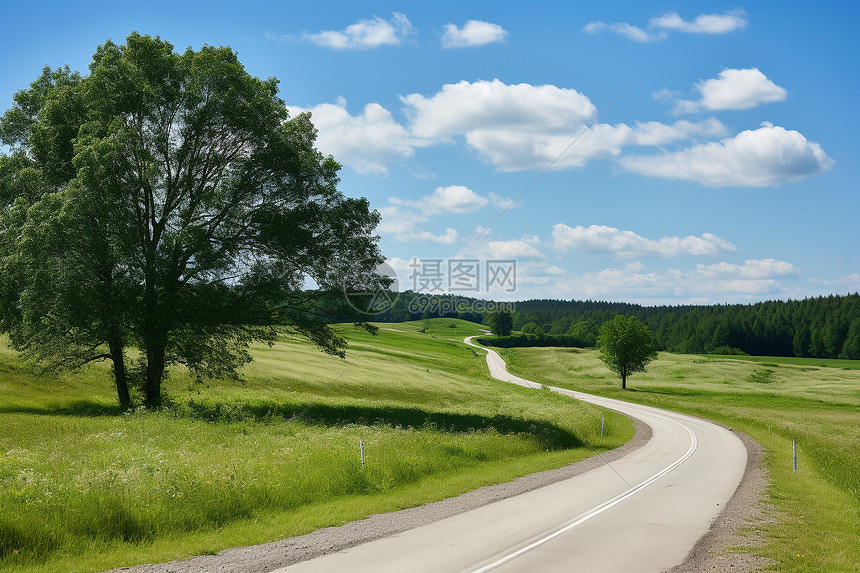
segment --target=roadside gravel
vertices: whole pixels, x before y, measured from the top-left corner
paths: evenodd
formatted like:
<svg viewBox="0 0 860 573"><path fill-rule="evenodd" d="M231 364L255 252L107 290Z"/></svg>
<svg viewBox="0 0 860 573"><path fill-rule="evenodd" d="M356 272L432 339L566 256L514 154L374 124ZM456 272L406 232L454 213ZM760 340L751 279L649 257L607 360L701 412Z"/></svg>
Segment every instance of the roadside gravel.
<svg viewBox="0 0 860 573"><path fill-rule="evenodd" d="M710 529L693 547L683 563L669 570L669 573L698 573L706 571L728 571L739 573L753 572L776 562L744 552L742 548L752 546L761 540L761 535L756 532L756 527L773 521L773 517L769 515L764 501L767 493L768 475L763 463L764 451L762 447L746 434L733 430L735 434L743 443L747 450L747 462L744 475L736 491L724 509L712 524Z"/></svg>

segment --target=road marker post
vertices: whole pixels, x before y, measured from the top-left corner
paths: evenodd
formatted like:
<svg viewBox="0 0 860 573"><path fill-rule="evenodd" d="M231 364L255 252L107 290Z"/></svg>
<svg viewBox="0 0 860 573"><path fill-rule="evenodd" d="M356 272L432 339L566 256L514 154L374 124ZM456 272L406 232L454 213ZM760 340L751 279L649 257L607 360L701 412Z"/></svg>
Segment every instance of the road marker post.
<svg viewBox="0 0 860 573"><path fill-rule="evenodd" d="M792 441L793 449L793 469L795 473L797 470L797 454L796 441L794 440Z"/></svg>
<svg viewBox="0 0 860 573"><path fill-rule="evenodd" d="M603 438L604 436L605 418L605 414L602 418L601 428L601 432L600 437Z"/></svg>
<svg viewBox="0 0 860 573"><path fill-rule="evenodd" d="M361 467L364 468L365 466L365 459L364 444L363 439L360 439L360 449L361 463Z"/></svg>

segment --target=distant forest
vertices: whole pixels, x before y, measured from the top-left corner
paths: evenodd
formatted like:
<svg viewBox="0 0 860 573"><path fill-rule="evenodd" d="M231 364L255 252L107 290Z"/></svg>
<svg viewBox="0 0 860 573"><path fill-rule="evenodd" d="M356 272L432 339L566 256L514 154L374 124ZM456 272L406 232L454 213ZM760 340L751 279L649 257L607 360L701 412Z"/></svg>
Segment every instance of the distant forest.
<svg viewBox="0 0 860 573"><path fill-rule="evenodd" d="M746 305L675 306L644 307L636 304L595 301L531 300L513 303L513 329L521 332L519 343L510 345L531 345L594 346L600 325L618 314L635 316L648 326L661 350L682 353L711 353L720 354L743 353L754 355L860 359L860 293L843 296L832 296L783 301L772 301ZM455 317L485 324L490 304L479 300L447 296L431 297L407 291L398 296L391 307L375 317L380 322L397 322L432 317ZM427 306L426 300L436 301Z"/></svg>

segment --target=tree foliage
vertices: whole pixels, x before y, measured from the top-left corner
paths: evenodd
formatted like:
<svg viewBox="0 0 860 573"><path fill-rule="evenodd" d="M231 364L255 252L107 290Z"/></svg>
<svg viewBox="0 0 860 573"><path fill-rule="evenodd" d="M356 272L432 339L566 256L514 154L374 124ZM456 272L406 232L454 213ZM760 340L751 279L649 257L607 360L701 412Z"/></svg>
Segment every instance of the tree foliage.
<svg viewBox="0 0 860 573"><path fill-rule="evenodd" d="M610 370L620 375L622 383L622 388L626 389L628 376L635 372L644 372L647 365L657 357L657 352L650 331L636 317L619 315L601 326L597 342L601 359Z"/></svg>
<svg viewBox="0 0 860 573"><path fill-rule="evenodd" d="M500 311L498 312L494 312L488 315L488 325L493 334L500 336L508 336L512 333L513 321L510 311Z"/></svg>
<svg viewBox="0 0 860 573"><path fill-rule="evenodd" d="M380 280L373 272L382 259L372 233L380 218L365 199L347 198L337 190L339 164L315 150L316 132L307 113L290 118L273 77L263 81L248 74L230 48L208 46L178 54L162 39L132 33L121 46L108 41L96 50L86 78L65 68L44 71L29 88L15 93L14 106L0 118L0 139L12 152L0 157L0 327L24 355L54 367L76 367L94 360L111 359L120 402L129 403L128 379L138 375L148 404L158 404L166 368L181 363L198 376L233 376L250 358L247 345L254 340L271 341L282 328L308 337L325 352L342 355L345 342L325 321L319 308L342 310L342 291ZM140 367L128 367L127 348L140 348ZM320 287L312 292L303 288L309 277Z"/></svg>
<svg viewBox="0 0 860 573"><path fill-rule="evenodd" d="M682 353L723 353L726 348L753 355L796 356L823 358L856 356L855 338L851 337L851 324L860 317L860 293L846 295L808 298L802 300L768 301L753 304L645 307L627 303L596 301L533 300L518 302L514 314L514 330L521 329L532 322L531 330L539 326L549 334L571 334L585 340L605 322L620 314L639 318L653 333L658 349Z"/></svg>

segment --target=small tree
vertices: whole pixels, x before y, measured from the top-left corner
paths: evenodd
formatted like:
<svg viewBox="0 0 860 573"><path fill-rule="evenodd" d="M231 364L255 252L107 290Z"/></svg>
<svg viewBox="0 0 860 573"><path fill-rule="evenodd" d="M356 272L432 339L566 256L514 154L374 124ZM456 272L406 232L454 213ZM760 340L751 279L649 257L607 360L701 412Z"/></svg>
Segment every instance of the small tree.
<svg viewBox="0 0 860 573"><path fill-rule="evenodd" d="M508 336L511 334L513 327L513 319L509 311L500 311L489 315L488 324L494 335L501 336Z"/></svg>
<svg viewBox="0 0 860 573"><path fill-rule="evenodd" d="M626 381L628 376L635 372L644 372L647 365L658 356L650 330L635 317L627 317L619 315L601 326L597 342L600 350L600 358L610 370L620 375L622 382L622 388L626 390Z"/></svg>
<svg viewBox="0 0 860 573"><path fill-rule="evenodd" d="M531 321L523 326L520 330L522 333L527 334L532 334L538 326L535 322Z"/></svg>

